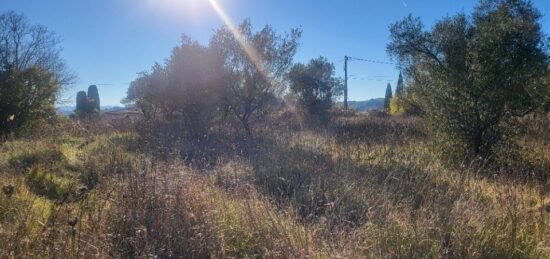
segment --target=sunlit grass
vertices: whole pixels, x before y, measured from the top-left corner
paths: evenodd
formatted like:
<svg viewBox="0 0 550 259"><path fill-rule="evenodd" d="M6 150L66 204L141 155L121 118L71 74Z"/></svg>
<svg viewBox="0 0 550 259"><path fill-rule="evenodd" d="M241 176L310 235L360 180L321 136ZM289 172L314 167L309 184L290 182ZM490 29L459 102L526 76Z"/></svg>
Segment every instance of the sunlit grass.
<svg viewBox="0 0 550 259"><path fill-rule="evenodd" d="M435 158L428 142L420 138L401 139L393 143L391 134L362 140L346 141L327 133L305 131L288 135L274 131L265 135L266 140L251 161L245 157L221 156L212 168L195 168L177 159L159 160L142 149L140 136L132 132L116 132L74 136L67 133L38 140L14 140L0 145L0 185L12 184L16 190L10 198L0 193L0 229L1 255L79 257L116 257L148 255L186 257L344 257L353 258L376 257L439 257L451 254L455 257L504 257L543 258L549 256L550 221L549 210L550 198L544 188L544 183L523 182L504 177L487 177L467 168L447 169ZM75 199L61 200L37 191L36 186L54 186L53 190L80 191L72 187L86 187ZM532 143L532 153L524 154L540 166L548 162L545 143ZM29 163L28 169L19 165Z"/></svg>

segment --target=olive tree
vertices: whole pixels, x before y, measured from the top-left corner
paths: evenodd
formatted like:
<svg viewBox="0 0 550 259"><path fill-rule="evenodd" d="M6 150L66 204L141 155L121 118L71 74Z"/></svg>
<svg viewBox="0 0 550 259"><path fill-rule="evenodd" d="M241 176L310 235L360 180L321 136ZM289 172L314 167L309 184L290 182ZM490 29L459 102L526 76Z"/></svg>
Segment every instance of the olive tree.
<svg viewBox="0 0 550 259"><path fill-rule="evenodd" d="M390 26L391 41L388 45L388 52L397 59L411 81L411 89L418 103L427 117L437 137L447 148L445 152L455 159L465 159L477 157L487 158L495 153L495 148L509 138L511 123L514 118L530 113L542 105L545 99L541 90L546 87L542 78L548 74L549 60L547 45L548 40L542 31L540 23L541 14L535 9L530 1L518 0L482 0L471 16L460 14L439 20L431 30L425 30L419 18L410 16Z"/></svg>
<svg viewBox="0 0 550 259"><path fill-rule="evenodd" d="M228 89L228 94L226 98L227 109L240 123L248 139L252 139L253 135L251 123L257 119L261 119L270 109L275 102L277 96L283 92L285 76L291 65L298 46L298 40L301 35L301 30L295 29L283 36L277 34L270 25L255 33L249 20L245 20L236 28L225 26L216 31L210 42L211 47L216 50L224 57L226 70L228 75L225 85Z"/></svg>
<svg viewBox="0 0 550 259"><path fill-rule="evenodd" d="M322 56L316 59L313 59L306 65L300 63L293 66L288 75L291 92L297 96L299 107L308 117L312 122L325 123L330 119L329 112L335 100L342 95L343 87L342 79L335 76L335 66Z"/></svg>
<svg viewBox="0 0 550 259"><path fill-rule="evenodd" d="M220 112L223 108L222 97L226 95L223 86L225 76L223 59L217 52L194 41L184 35L181 45L174 49L170 58L163 64L157 64L148 72L141 73L138 78L131 83L125 102L135 104L144 114L144 124L141 130L148 130L143 132L159 141L165 142L169 145L180 143L187 150L185 156L191 157L197 148L205 148L205 143L210 137L215 120L220 117Z"/></svg>

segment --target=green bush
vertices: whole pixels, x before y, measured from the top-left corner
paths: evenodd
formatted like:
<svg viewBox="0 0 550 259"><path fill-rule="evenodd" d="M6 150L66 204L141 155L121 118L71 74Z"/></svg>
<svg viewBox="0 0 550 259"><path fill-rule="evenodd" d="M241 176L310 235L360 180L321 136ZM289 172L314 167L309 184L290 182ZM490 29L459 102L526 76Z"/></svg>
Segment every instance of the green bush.
<svg viewBox="0 0 550 259"><path fill-rule="evenodd" d="M39 166L32 167L27 176L27 184L32 191L37 194L48 198L54 200L64 201L69 198L69 196L76 193L74 190L76 186L76 184L70 180L65 177L52 172L47 171L43 167Z"/></svg>
<svg viewBox="0 0 550 259"><path fill-rule="evenodd" d="M389 109L390 115L395 116L403 115L405 112L402 101L400 96L394 96L390 101L390 107Z"/></svg>

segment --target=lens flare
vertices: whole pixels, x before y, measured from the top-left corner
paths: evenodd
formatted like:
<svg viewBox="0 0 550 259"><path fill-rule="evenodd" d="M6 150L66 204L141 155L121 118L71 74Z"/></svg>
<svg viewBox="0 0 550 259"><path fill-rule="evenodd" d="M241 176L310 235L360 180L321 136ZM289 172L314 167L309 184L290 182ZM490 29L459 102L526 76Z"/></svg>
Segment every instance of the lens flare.
<svg viewBox="0 0 550 259"><path fill-rule="evenodd" d="M245 52L248 57L253 63L257 70L267 79L269 79L268 73L266 71L261 60L261 58L256 49L248 43L246 39L224 11L221 7L216 0L208 0L208 1L214 10L222 20L229 30L233 35L237 41L239 45Z"/></svg>

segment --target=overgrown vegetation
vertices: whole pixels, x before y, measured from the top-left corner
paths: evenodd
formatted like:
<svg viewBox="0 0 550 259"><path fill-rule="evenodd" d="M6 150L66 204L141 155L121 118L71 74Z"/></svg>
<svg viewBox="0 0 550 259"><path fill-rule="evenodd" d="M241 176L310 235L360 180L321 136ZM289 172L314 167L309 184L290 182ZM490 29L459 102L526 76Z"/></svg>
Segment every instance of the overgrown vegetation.
<svg viewBox="0 0 550 259"><path fill-rule="evenodd" d="M15 187L12 195L0 194L1 254L18 256L101 257L138 257L155 255L161 257L388 257L510 257L539 258L548 256L550 227L548 183L537 179L518 181L504 176L489 178L478 175L475 168L448 169L433 155L419 119L376 117L360 115L353 118L342 118L330 133L277 130L262 131L261 146L254 156L237 156L220 150L215 166L205 167L200 163L185 164L176 154L167 160L161 160L138 144L146 140L131 132L94 133L89 130L52 136L38 141L17 140L3 143L0 149L1 183ZM534 151L521 153L546 173L550 168L548 142L548 118L537 118L529 123L541 136L526 135L524 148ZM84 184L93 171L94 184Z"/></svg>
<svg viewBox="0 0 550 259"><path fill-rule="evenodd" d="M0 139L9 134L28 132L43 123L50 122L54 119L56 113L54 105L62 88L72 81L72 75L66 71L64 62L59 55L59 42L55 34L44 27L39 25L32 25L23 15L12 12L0 13Z"/></svg>
<svg viewBox="0 0 550 259"><path fill-rule="evenodd" d="M297 29L282 37L267 26L255 33L247 20L235 30L225 27L216 31L207 47L185 37L164 65L156 65L131 84L126 101L135 103L142 113L135 119L114 119L105 114L94 120L68 119L41 129L42 133L3 139L0 143L0 257L123 258L163 257L167 258L550 258L550 117L544 103L546 88L538 84L548 77L548 55L543 48L537 13L527 1L482 1L472 19L462 15L444 19L430 32L423 32L418 21L410 17L392 27L393 41L389 50L401 60L407 75L397 85L394 101L386 100L390 115L397 111L403 116L388 116L387 112L356 113L338 110L332 103L342 84L334 75L334 66L322 57L306 65L291 66L301 32ZM290 83L291 91L282 102L285 83ZM496 78L501 68L507 72L507 79ZM298 109L288 102L296 97ZM541 92L532 92L529 87L535 87Z"/></svg>

